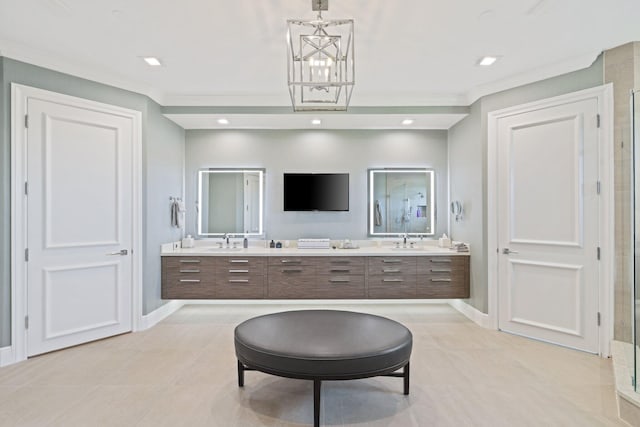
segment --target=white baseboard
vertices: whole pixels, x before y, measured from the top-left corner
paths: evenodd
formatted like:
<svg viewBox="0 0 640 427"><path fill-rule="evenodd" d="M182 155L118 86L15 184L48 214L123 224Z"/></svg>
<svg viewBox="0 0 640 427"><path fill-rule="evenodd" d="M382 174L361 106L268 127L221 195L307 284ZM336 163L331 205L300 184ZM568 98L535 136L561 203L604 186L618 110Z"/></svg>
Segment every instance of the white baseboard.
<svg viewBox="0 0 640 427"><path fill-rule="evenodd" d="M10 365L16 363L14 351L12 346L8 346L10 347L4 347L0 348L0 367L2 367Z"/></svg>
<svg viewBox="0 0 640 427"><path fill-rule="evenodd" d="M458 299L449 299L449 305L464 315L475 323L482 327L486 328L491 329L491 327L488 314L483 313L474 307L470 305L462 300Z"/></svg>
<svg viewBox="0 0 640 427"><path fill-rule="evenodd" d="M154 326L181 308L186 302L179 300L172 300L157 309L143 316L140 323L140 327L139 331L145 330L150 328Z"/></svg>

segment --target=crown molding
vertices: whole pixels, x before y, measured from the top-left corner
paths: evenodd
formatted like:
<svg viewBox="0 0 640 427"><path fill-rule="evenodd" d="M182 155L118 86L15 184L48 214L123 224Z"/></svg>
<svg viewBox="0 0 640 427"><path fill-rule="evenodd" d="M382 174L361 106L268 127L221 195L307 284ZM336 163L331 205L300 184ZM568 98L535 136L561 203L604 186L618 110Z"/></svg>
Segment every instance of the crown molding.
<svg viewBox="0 0 640 427"><path fill-rule="evenodd" d="M0 39L0 55L8 58L80 78L115 87L147 96L162 106L163 96L162 92L147 85L134 82L112 73L105 72L92 65L80 63L75 59L65 58L42 51L20 43L4 39Z"/></svg>
<svg viewBox="0 0 640 427"><path fill-rule="evenodd" d="M240 107L250 106L261 107L290 107L290 100L286 91L281 94L239 95L193 95L167 94L156 88L129 80L113 73L106 72L88 64L84 64L69 58L62 58L17 42L0 39L0 55L9 58L63 73L145 95L162 106L195 106ZM602 52L594 51L584 55L571 58L561 62L541 67L497 81L475 87L466 93L436 94L425 93L356 95L349 107L414 107L437 106L468 106L484 96L589 67Z"/></svg>
<svg viewBox="0 0 640 427"><path fill-rule="evenodd" d="M527 72L521 73L501 80L486 84L477 86L467 93L466 105L470 105L482 97L517 87L529 84L583 69L587 68L593 64L602 52L600 51L594 51L581 56L570 58L564 61L536 68Z"/></svg>

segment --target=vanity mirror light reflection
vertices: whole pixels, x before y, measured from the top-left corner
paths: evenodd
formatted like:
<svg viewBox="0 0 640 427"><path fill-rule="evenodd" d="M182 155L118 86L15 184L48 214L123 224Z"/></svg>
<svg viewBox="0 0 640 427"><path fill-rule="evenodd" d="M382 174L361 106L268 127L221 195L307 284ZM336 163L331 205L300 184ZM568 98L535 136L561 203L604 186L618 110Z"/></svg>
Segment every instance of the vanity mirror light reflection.
<svg viewBox="0 0 640 427"><path fill-rule="evenodd" d="M435 235L435 216L434 171L430 169L411 168L413 169L368 169L368 235L373 236L397 236L405 233L409 236Z"/></svg>
<svg viewBox="0 0 640 427"><path fill-rule="evenodd" d="M255 236L263 235L264 177L265 169L209 169L200 169L198 173L197 206L197 234L204 237L218 237L226 234Z"/></svg>

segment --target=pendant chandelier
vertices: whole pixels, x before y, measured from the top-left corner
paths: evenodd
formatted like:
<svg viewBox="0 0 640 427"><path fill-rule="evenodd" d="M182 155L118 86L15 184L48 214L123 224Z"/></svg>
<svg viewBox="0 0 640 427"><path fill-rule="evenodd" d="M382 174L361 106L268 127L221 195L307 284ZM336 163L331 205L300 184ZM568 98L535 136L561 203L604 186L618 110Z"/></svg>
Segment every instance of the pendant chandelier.
<svg viewBox="0 0 640 427"><path fill-rule="evenodd" d="M354 85L354 76L353 19L327 20L322 19L322 11L328 11L328 0L312 0L312 10L318 12L316 20L287 20L288 29L287 34L288 58L287 62L288 76L288 85L294 111L344 111L348 107Z"/></svg>

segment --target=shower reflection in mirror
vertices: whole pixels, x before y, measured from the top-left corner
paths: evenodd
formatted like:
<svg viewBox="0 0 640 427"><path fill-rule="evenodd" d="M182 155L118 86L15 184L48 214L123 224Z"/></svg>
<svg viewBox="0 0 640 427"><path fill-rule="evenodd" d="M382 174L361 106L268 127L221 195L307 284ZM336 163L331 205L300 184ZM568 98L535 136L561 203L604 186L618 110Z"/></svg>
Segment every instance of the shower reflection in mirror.
<svg viewBox="0 0 640 427"><path fill-rule="evenodd" d="M409 236L414 235L433 235L435 230L434 181L434 171L430 169L416 168L409 169L369 169L368 173L369 197L368 207L369 211L369 235L378 236L405 234Z"/></svg>

